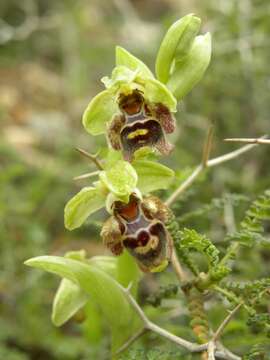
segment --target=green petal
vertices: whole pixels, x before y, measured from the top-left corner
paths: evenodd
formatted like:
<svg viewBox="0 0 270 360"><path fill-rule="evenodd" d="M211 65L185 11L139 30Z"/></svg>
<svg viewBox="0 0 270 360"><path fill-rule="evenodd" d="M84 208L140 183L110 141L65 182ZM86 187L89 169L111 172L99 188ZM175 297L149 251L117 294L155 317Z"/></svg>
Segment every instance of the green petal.
<svg viewBox="0 0 270 360"><path fill-rule="evenodd" d="M211 36L209 32L203 36L197 36L195 40L189 53L185 59L176 63L174 71L167 85L177 99L180 100L188 93L189 93L196 84L200 81L204 74L210 62L211 56Z"/></svg>
<svg viewBox="0 0 270 360"><path fill-rule="evenodd" d="M125 66L131 70L138 72L139 76L146 78L154 78L153 74L152 73L148 67L140 60L136 57L123 48L117 45L116 50L116 64L117 66L121 65Z"/></svg>
<svg viewBox="0 0 270 360"><path fill-rule="evenodd" d="M117 66L113 69L111 78L107 77L103 77L101 80L104 84L106 88L111 90L111 91L116 93L119 88L121 84L129 84L133 82L138 74L138 73L132 70L125 66Z"/></svg>
<svg viewBox="0 0 270 360"><path fill-rule="evenodd" d="M174 23L169 29L164 37L159 50L156 61L156 74L158 79L164 83L168 81L170 75L170 71L174 61L176 54L183 56L188 52L193 41L196 35L200 28L201 20L193 15L194 14L189 14Z"/></svg>
<svg viewBox="0 0 270 360"><path fill-rule="evenodd" d="M117 197L123 201L128 202L129 196L134 190L136 186L138 178L136 172L130 163L126 161L122 161L120 160L115 163L113 167L107 170L100 173L100 179L107 188Z"/></svg>
<svg viewBox="0 0 270 360"><path fill-rule="evenodd" d="M65 222L65 226L67 229L72 230L82 225L89 215L96 211L105 206L105 202L106 196L100 189L91 187L85 187L77 194L66 204L64 214Z"/></svg>
<svg viewBox="0 0 270 360"><path fill-rule="evenodd" d="M148 193L160 189L167 189L174 176L174 171L167 167L159 163L147 160L136 160L132 163L138 175L138 188L144 193Z"/></svg>
<svg viewBox="0 0 270 360"><path fill-rule="evenodd" d="M168 88L163 84L157 80L155 79L147 79L145 83L145 96L148 101L152 103L161 103L166 106L168 107L171 112L175 112L176 110L177 102L175 98Z"/></svg>
<svg viewBox="0 0 270 360"><path fill-rule="evenodd" d="M124 294L113 278L100 269L90 264L75 260L62 257L52 256L40 256L42 257L33 258L25 262L26 265L38 268L68 279L80 287L86 293L91 296L91 300L101 309L107 323L110 327L112 332L112 351L116 351L121 345L127 341L132 334L137 331L140 323L137 316L134 312Z"/></svg>
<svg viewBox="0 0 270 360"><path fill-rule="evenodd" d="M112 93L107 90L104 90L92 99L85 111L83 115L83 125L87 132L93 135L98 135L103 134L106 130L106 124L111 120L112 116L116 113L118 109L113 97Z"/></svg>
<svg viewBox="0 0 270 360"><path fill-rule="evenodd" d="M55 296L53 304L52 317L52 321L55 326L61 326L67 321L81 308L85 305L89 298L89 295L84 292L79 286L75 284L71 281L67 279L63 279L60 284Z"/></svg>

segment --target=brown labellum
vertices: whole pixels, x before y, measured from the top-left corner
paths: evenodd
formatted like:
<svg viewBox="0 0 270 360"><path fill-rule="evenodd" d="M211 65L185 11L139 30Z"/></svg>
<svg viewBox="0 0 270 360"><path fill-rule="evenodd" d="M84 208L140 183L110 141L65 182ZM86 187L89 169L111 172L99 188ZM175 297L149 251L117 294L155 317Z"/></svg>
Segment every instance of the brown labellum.
<svg viewBox="0 0 270 360"><path fill-rule="evenodd" d="M135 89L130 95L120 96L118 101L121 114L115 115L108 129L108 138L113 148L117 150L122 150L125 160L130 161L132 160L134 152L143 147L150 147L155 149L164 155L168 155L174 147L166 140L165 133L172 133L175 128L175 119L167 107L162 104L147 104L141 92Z"/></svg>
<svg viewBox="0 0 270 360"><path fill-rule="evenodd" d="M151 271L157 271L167 265L171 257L172 245L172 240L164 224L170 212L167 206L162 203L158 198L152 196L146 197L141 201L135 195L131 195L128 204L118 201L114 202L112 210L114 214L105 223L101 232L101 235L106 246L111 250L113 254L118 255L126 248L129 253L136 259L138 264L142 270L146 272Z"/></svg>

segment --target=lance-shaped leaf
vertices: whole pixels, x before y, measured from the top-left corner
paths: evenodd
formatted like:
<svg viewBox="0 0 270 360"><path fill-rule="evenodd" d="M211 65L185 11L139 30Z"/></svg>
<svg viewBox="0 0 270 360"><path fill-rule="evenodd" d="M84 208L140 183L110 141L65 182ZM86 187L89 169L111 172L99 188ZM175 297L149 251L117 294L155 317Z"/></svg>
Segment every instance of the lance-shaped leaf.
<svg viewBox="0 0 270 360"><path fill-rule="evenodd" d="M131 164L126 161L122 161L120 160L115 163L113 167L107 170L100 173L100 179L103 183L110 191L114 195L121 200L128 203L129 196L135 189L138 179L137 174Z"/></svg>
<svg viewBox="0 0 270 360"><path fill-rule="evenodd" d="M105 206L106 194L100 187L85 187L78 193L66 204L64 212L65 227L70 230L72 230L81 226L87 218L90 215L94 212Z"/></svg>
<svg viewBox="0 0 270 360"><path fill-rule="evenodd" d="M117 66L122 65L134 71L137 71L141 77L148 78L152 78L154 77L152 73L148 67L140 60L136 57L123 48L119 46L116 46L116 64Z"/></svg>
<svg viewBox="0 0 270 360"><path fill-rule="evenodd" d="M160 189L166 189L174 177L174 171L167 167L159 163L147 160L134 160L133 165L138 175L138 188L144 193L148 193Z"/></svg>
<svg viewBox="0 0 270 360"><path fill-rule="evenodd" d="M205 72L210 62L211 56L211 37L210 32L202 36L197 36L193 43L192 47L189 53L183 60L176 63L174 71L167 85L174 95L178 100L182 99L201 79Z"/></svg>
<svg viewBox="0 0 270 360"><path fill-rule="evenodd" d="M112 116L117 112L117 106L114 100L113 94L109 90L104 90L93 98L87 107L83 115L83 125L87 132L93 135L98 135L103 134L106 130L106 123L111 120Z"/></svg>
<svg viewBox="0 0 270 360"><path fill-rule="evenodd" d="M125 295L117 284L115 280L100 269L92 265L76 260L53 256L41 256L26 261L25 264L29 266L35 267L57 275L73 282L88 294L94 302L98 305L111 329L112 333L112 351L114 351L125 342L126 342L132 333L138 329L139 322L137 317L127 300Z"/></svg>
<svg viewBox="0 0 270 360"><path fill-rule="evenodd" d="M89 295L76 284L71 281L67 279L62 279L59 286L53 301L52 317L52 321L55 326L61 326L73 316L79 310L86 305L89 299ZM85 262L97 267L104 271L108 274L116 278L118 273L117 264L117 259L113 257L109 256L96 256L88 260L86 258L86 254L84 250L78 251L72 251L67 253L64 257L80 261Z"/></svg>
<svg viewBox="0 0 270 360"><path fill-rule="evenodd" d="M164 37L159 50L156 61L156 74L158 79L164 83L165 83L169 80L171 69L174 63L175 56L178 54L178 56L185 56L189 51L193 41L200 28L201 20L193 15L194 14L189 14L174 23L169 29Z"/></svg>
<svg viewBox="0 0 270 360"><path fill-rule="evenodd" d="M118 277L117 276L118 271L117 268L117 258L112 256L94 256L87 260L88 263L99 268L104 271L108 274L114 278Z"/></svg>
<svg viewBox="0 0 270 360"><path fill-rule="evenodd" d="M145 83L145 98L151 103L160 103L166 106L171 112L175 112L176 111L177 101L173 94L170 91L166 86L159 81L155 79L148 79Z"/></svg>
<svg viewBox="0 0 270 360"><path fill-rule="evenodd" d="M53 304L52 317L52 321L55 326L61 326L73 316L80 309L86 304L89 299L89 295L83 291L80 287L71 281L67 279L63 279L61 282L54 298Z"/></svg>
<svg viewBox="0 0 270 360"><path fill-rule="evenodd" d="M134 258L126 251L128 250L124 250L124 251L121 255L117 257L117 268L116 266L117 272L117 281L125 287L127 287L132 282L132 286L131 291L136 298L137 287L141 274L137 264Z"/></svg>

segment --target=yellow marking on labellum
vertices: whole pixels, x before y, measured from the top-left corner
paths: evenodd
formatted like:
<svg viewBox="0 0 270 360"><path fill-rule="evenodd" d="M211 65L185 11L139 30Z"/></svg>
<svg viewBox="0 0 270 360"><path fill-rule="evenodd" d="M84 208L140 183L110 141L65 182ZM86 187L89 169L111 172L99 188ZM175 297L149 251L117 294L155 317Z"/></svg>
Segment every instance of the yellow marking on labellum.
<svg viewBox="0 0 270 360"><path fill-rule="evenodd" d="M147 254L150 250L155 249L156 249L160 241L158 237L154 236L152 236L149 240L147 244L143 246L140 246L136 247L135 252L139 254Z"/></svg>
<svg viewBox="0 0 270 360"><path fill-rule="evenodd" d="M147 129L137 129L139 130L134 130L136 131L129 133L131 134L128 134L127 138L130 139L136 138L136 137L141 135L145 135L150 131Z"/></svg>
<svg viewBox="0 0 270 360"><path fill-rule="evenodd" d="M151 269L150 268L150 272L154 273L156 272L160 272L164 270L168 265L168 263L169 263L167 259L164 259L161 263L161 264Z"/></svg>

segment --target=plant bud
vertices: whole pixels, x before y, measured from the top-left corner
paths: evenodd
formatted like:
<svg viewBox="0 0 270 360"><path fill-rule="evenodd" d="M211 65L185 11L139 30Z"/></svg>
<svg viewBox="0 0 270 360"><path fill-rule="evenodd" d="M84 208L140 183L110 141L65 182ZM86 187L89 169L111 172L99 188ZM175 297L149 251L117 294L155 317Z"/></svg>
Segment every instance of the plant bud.
<svg viewBox="0 0 270 360"><path fill-rule="evenodd" d="M196 18L193 14L189 14L176 22L170 27L165 36L162 42L157 56L156 63L156 71L157 79L163 83L167 83L170 77L170 74L176 57L178 58L187 55L198 32L200 27L201 21L197 16Z"/></svg>
<svg viewBox="0 0 270 360"><path fill-rule="evenodd" d="M187 56L181 60L179 60L175 63L175 67L172 75L167 85L177 99L180 100L200 81L206 70L209 64L211 57L211 36L209 32L207 34L196 37L190 50Z"/></svg>

